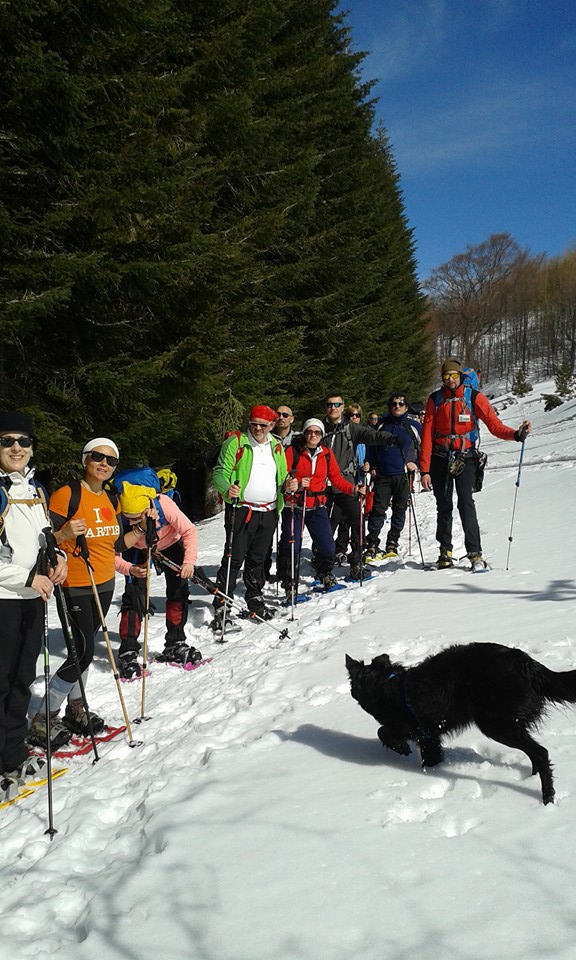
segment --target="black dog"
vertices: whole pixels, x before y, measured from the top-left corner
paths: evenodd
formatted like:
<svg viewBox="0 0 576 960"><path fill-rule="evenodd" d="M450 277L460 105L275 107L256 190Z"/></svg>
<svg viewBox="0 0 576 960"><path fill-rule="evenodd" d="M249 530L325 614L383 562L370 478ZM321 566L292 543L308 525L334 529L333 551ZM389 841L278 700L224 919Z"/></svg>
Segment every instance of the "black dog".
<svg viewBox="0 0 576 960"><path fill-rule="evenodd" d="M487 737L526 753L532 764L532 774L539 773L544 804L554 801L553 774L547 750L529 735L544 715L547 703L576 703L576 671L553 672L521 650L494 643L473 643L468 645L452 646L409 669L391 661L387 654L378 655L369 666L346 655L346 666L350 675L352 697L381 724L377 734L384 746L407 756L411 751L408 740L416 741L420 750L422 767L431 767L443 760L442 738L444 734L459 732L474 723Z"/></svg>

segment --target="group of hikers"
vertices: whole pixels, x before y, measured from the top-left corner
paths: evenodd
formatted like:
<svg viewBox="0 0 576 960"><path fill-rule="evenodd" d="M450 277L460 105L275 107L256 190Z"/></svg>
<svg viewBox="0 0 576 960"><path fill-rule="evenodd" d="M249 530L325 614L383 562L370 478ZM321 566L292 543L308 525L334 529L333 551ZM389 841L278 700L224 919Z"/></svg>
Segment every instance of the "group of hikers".
<svg viewBox="0 0 576 960"><path fill-rule="evenodd" d="M87 710L84 690L96 638L113 599L116 572L126 576L120 619L119 677L129 680L141 675L139 634L148 610L150 565L153 553L166 579L166 626L164 650L156 659L185 664L197 662L203 656L186 638L189 581L197 561L197 530L169 494L128 471L114 475L121 459L117 444L108 437L95 437L82 446L82 475L47 497L29 465L37 438L29 415L13 410L0 415L0 614L4 631L0 648L0 801L38 775L41 760L29 751L29 744L58 749L75 733L86 736L104 728L104 719ZM482 460L477 447L478 420L502 440L524 441L532 426L526 420L515 430L502 424L485 395L468 383L464 366L450 357L442 365L442 386L429 397L422 417L421 406L411 411L405 392L391 393L386 414L370 413L364 425L358 404L346 405L341 394L332 391L324 398L324 416L307 419L296 433L293 412L287 404L252 406L246 430L232 433L222 444L213 471L213 482L224 502L225 548L214 586L212 627L217 639L223 640L238 576L243 568L247 618L269 620L276 610L265 602L264 590L270 571L274 536L280 519L276 574L288 599L294 600L298 587L302 535L307 529L312 541L312 560L320 586L329 591L335 584L334 564L348 561L350 580L364 576L363 564L383 556L397 556L415 470L420 469L422 490L432 490L436 500L440 568L452 565L452 516L454 487L470 564L484 564L473 493L479 487ZM28 710L40 652L47 639L47 603L55 591L68 656L46 683L45 698L28 724ZM379 542L389 505L393 510L383 551ZM364 522L367 494L372 494L365 533Z"/></svg>

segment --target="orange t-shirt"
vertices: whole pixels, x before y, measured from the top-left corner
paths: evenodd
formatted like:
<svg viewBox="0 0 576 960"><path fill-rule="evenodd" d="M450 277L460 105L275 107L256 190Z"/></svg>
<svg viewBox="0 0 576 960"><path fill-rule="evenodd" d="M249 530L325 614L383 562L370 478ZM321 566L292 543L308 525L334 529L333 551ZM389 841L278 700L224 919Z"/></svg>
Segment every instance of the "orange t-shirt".
<svg viewBox="0 0 576 960"><path fill-rule="evenodd" d="M118 518L120 505L115 510L106 492L95 493L81 485L80 503L72 518L85 520L87 526L86 539L96 584L105 583L115 577L115 544L120 534ZM82 558L72 555L76 545L75 539L61 542L60 547L67 553L68 565L68 572L65 586L70 587L90 586L90 580L85 562ZM50 499L49 508L54 520L56 529L66 521L72 491L68 485L56 490Z"/></svg>

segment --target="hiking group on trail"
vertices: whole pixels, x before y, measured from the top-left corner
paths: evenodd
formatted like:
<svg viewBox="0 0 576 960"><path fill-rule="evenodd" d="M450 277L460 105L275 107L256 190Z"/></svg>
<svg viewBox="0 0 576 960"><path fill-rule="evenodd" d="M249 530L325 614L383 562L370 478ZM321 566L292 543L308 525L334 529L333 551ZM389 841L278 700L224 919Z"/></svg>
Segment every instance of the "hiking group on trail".
<svg viewBox="0 0 576 960"><path fill-rule="evenodd" d="M150 611L150 573L153 563L166 579L165 650L155 658L191 668L203 658L186 636L190 578L213 594L213 638L224 642L238 579L242 571L247 620L270 621L278 610L264 599L276 532L280 523L275 575L289 604L297 602L304 529L312 538L312 565L322 591L336 588L335 564L349 562L348 580L361 582L371 575L365 564L398 556L399 540L412 499L414 474L420 469L422 491L433 491L437 509L438 568L453 566L452 520L454 487L471 569L485 569L473 494L481 488L485 457L479 449L479 420L499 439L524 442L532 426L525 420L516 430L503 424L473 378L458 360L449 357L442 366L442 387L430 395L425 406L411 408L405 392L393 391L385 414L370 413L363 426L359 404L346 405L339 392L328 393L324 399L324 416L305 419L301 432L296 431L291 406L256 404L250 409L247 428L232 432L214 454L212 480L224 503L224 551L214 584L197 570L197 535L195 526L177 504L174 473L145 467L115 472L121 460L118 445L108 437L95 437L82 445L82 475L48 496L29 465L37 438L29 415L17 410L0 414L0 614L4 628L0 656L0 802L9 801L41 774L43 759L30 753L29 744L46 749L49 764L51 750L64 746L73 734L92 737L105 727L105 720L88 709L85 689L99 629L109 644L105 621L114 595L116 573L126 576L120 614L118 664L110 647L109 654L124 711L118 680L146 679L146 629L143 661L139 661L141 631ZM67 649L66 659L50 677L47 606L54 590ZM44 646L45 697L28 724L28 710L40 652ZM392 512L385 548L381 550L380 537L390 505Z"/></svg>

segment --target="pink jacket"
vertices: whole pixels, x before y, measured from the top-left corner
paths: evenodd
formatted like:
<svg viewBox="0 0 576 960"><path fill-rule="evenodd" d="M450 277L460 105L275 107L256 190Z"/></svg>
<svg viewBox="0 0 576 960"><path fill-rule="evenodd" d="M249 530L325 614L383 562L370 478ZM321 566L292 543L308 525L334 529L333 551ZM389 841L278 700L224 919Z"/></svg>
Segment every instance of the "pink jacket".
<svg viewBox="0 0 576 960"><path fill-rule="evenodd" d="M162 527L157 520L156 529L159 539L155 549L162 551L181 539L184 546L184 563L189 563L195 566L197 559L197 533L195 525L191 522L170 497L160 494L159 499L166 522ZM115 558L115 568L118 573L128 576L131 564L118 554ZM135 549L146 550L146 545L144 535L135 544Z"/></svg>

